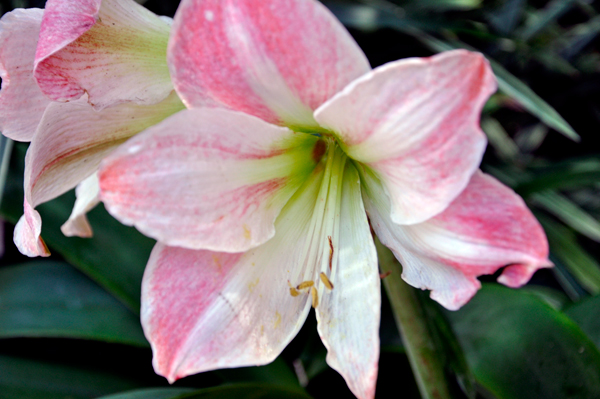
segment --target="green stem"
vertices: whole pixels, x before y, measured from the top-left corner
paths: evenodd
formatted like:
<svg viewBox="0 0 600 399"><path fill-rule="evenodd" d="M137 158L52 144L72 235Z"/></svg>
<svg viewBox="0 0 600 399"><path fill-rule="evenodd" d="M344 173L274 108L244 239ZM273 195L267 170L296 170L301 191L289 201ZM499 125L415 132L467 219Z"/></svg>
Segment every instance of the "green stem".
<svg viewBox="0 0 600 399"><path fill-rule="evenodd" d="M401 279L401 266L392 253L376 239L376 244L381 271L385 274L390 273L383 281L406 351L413 372L423 399L451 399L450 390L444 371L444 366L429 328L423 308L413 289Z"/></svg>

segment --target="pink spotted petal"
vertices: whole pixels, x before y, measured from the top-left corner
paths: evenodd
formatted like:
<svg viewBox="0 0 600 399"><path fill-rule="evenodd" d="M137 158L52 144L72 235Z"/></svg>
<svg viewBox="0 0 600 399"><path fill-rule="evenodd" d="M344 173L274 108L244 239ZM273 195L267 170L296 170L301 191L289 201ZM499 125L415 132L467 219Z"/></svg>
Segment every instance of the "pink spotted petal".
<svg viewBox="0 0 600 399"><path fill-rule="evenodd" d="M416 287L432 290L431 296L447 308L454 311L467 302L480 286L476 276L495 273L498 269L508 265L498 280L514 288L525 284L537 269L551 266L548 257L548 244L542 228L518 195L492 177L478 171L473 175L467 188L451 204L444 212L423 223L407 226L395 225L386 214L389 205L379 185L367 176L368 195L364 197L373 228L383 243L391 248L404 267L403 276L408 283Z"/></svg>
<svg viewBox="0 0 600 399"><path fill-rule="evenodd" d="M478 167L486 145L486 139L479 126L479 114L486 100L496 90L496 83L488 63L481 54L458 50L423 59L412 58L389 63L356 80L315 112L315 118L319 123L337 134L350 157L369 166L381 181L386 193L391 197L391 218L395 223L406 224L420 223L441 212L466 186L472 174Z"/></svg>
<svg viewBox="0 0 600 399"><path fill-rule="evenodd" d="M172 90L166 59L166 50L170 28L169 24L132 0L49 0L46 5L35 61L35 77L42 91L54 101L69 101L77 99L85 93L89 95L89 102L98 109L125 102L133 102L139 104L155 104L165 99Z"/></svg>
<svg viewBox="0 0 600 399"><path fill-rule="evenodd" d="M175 87L186 105L193 107L206 106L227 108L251 114L272 123L296 126L315 127L312 111L353 80L371 69L364 55L345 29L323 5L313 0L183 0L174 19L173 32L169 46L169 63Z"/></svg>
<svg viewBox="0 0 600 399"><path fill-rule="evenodd" d="M99 195L99 185L97 173L94 174L82 181L76 188L76 201L69 219L61 226L61 230L65 236L92 237L93 233L90 225L87 219L86 214L96 206L100 202Z"/></svg>
<svg viewBox="0 0 600 399"><path fill-rule="evenodd" d="M379 355L379 327L381 303L380 288L380 281L377 264L377 256L362 200L359 177L354 167L348 164L344 178L339 219L339 234L333 240L335 244L331 271L326 261L322 270L333 284L333 289L321 288L321 301L316 310L319 334L328 352L327 363L344 377L351 391L360 399L372 399L375 394Z"/></svg>
<svg viewBox="0 0 600 399"><path fill-rule="evenodd" d="M0 130L5 136L18 141L30 141L34 133L46 107L50 102L43 94L39 88L33 76L33 66L40 25L42 20L43 10L35 9L18 9L4 15L0 21L0 76L2 80L2 89L0 93Z"/></svg>
<svg viewBox="0 0 600 399"><path fill-rule="evenodd" d="M304 290L297 296L291 296L290 287L317 278L315 271L322 259L319 251L307 251L321 232L312 230L313 213L323 175L322 171L316 171L282 211L276 223L277 234L269 241L244 253L227 253L169 247L159 243L154 249L147 266L142 284L142 302L141 319L145 334L153 349L155 371L172 382L187 375L215 369L266 364L275 359L297 333L306 319L311 303L311 296Z"/></svg>
<svg viewBox="0 0 600 399"><path fill-rule="evenodd" d="M286 128L272 125L249 115L222 109L199 108L185 110L134 138L105 160L100 172L101 197L110 212L123 223L136 226L140 231L168 245L228 252L240 252L264 243L275 234L273 222L282 208L316 165L311 157L317 138L307 134L295 134Z"/></svg>

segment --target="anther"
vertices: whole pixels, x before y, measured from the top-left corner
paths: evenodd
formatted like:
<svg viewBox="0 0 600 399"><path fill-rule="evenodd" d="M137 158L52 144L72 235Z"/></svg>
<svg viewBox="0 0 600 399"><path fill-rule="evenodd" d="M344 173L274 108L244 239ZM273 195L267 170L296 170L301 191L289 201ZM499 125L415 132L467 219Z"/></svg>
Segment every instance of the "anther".
<svg viewBox="0 0 600 399"><path fill-rule="evenodd" d="M311 287L312 305L313 308L317 308L319 301L317 289L313 286Z"/></svg>
<svg viewBox="0 0 600 399"><path fill-rule="evenodd" d="M298 290L300 290L314 286L314 282L312 280L310 281L305 281L299 284L296 288Z"/></svg>
<svg viewBox="0 0 600 399"><path fill-rule="evenodd" d="M325 274L326 273L321 272L320 274L320 278L323 283L327 289L332 290L334 287L332 283Z"/></svg>
<svg viewBox="0 0 600 399"><path fill-rule="evenodd" d="M300 293L300 292L295 289L297 288L291 287L290 286L289 290L292 297L296 297L301 294Z"/></svg>

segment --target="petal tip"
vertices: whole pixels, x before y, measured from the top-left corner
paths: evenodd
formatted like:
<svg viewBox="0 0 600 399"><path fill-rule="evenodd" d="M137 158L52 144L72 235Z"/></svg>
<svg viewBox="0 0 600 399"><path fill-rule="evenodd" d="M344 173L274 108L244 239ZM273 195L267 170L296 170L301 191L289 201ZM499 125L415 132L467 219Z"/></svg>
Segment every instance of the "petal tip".
<svg viewBox="0 0 600 399"><path fill-rule="evenodd" d="M526 284L532 277L536 271L542 268L549 268L555 265L547 259L542 259L530 264L516 264L507 266L502 273L497 279L498 282L512 288L518 288Z"/></svg>

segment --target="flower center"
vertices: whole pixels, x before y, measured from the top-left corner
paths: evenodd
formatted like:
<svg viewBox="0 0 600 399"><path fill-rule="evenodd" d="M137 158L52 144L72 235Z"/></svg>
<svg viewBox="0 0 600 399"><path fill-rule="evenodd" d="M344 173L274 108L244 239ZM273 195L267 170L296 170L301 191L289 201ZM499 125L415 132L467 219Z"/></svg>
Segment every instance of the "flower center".
<svg viewBox="0 0 600 399"><path fill-rule="evenodd" d="M318 163L307 184L320 184L315 201L311 219L309 224L308 237L304 253L306 257L305 266L312 269L310 280L303 281L289 282L289 290L291 295L296 297L302 294L311 295L312 306L316 308L319 303L319 297L323 295L325 291L330 291L334 289L336 250L339 234L339 220L343 178L348 158L332 137L323 137L315 145L312 152L313 159Z"/></svg>

